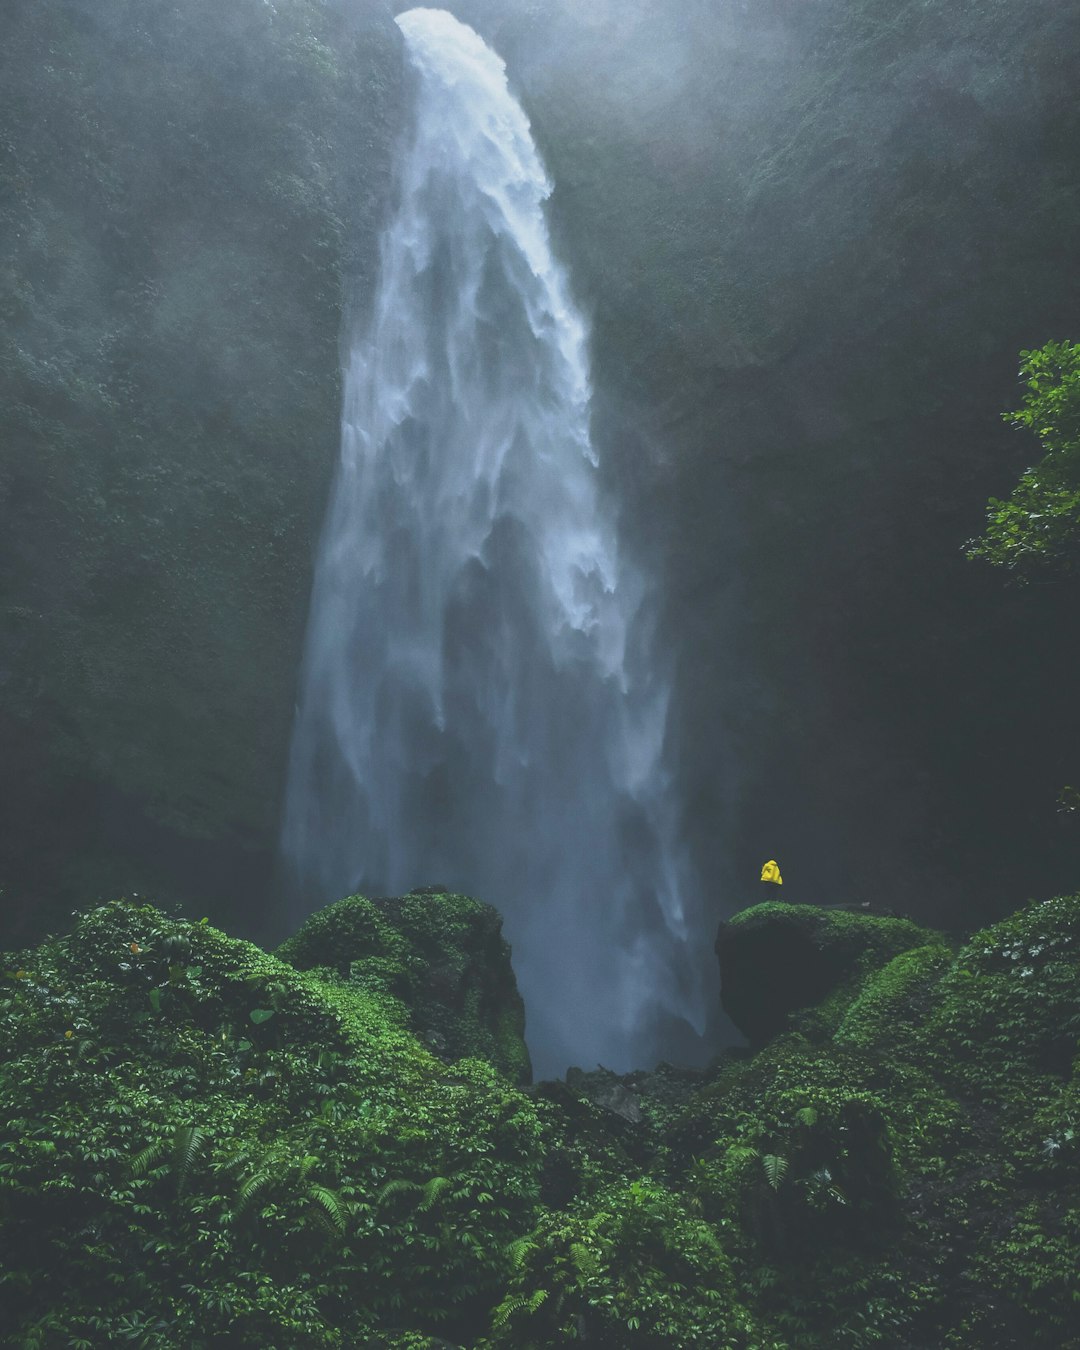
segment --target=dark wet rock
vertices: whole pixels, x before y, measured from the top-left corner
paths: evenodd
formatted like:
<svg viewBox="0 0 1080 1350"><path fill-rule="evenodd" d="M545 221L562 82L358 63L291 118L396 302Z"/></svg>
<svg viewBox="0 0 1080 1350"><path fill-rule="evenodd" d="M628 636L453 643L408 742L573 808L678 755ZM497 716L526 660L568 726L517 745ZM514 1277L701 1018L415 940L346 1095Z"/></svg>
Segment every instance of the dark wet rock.
<svg viewBox="0 0 1080 1350"><path fill-rule="evenodd" d="M724 1010L752 1045L762 1045L787 1028L795 1012L852 994L863 978L902 952L926 945L933 935L909 920L838 909L770 903L752 907L720 926L715 945L721 972L721 1000ZM820 1020L827 1025L829 1012L826 1007Z"/></svg>
<svg viewBox="0 0 1080 1350"><path fill-rule="evenodd" d="M601 1067L590 1073L576 1067L570 1067L566 1075L566 1086L579 1096L584 1097L603 1109L616 1115L632 1124L639 1124L642 1120L640 1097L628 1087L625 1079Z"/></svg>

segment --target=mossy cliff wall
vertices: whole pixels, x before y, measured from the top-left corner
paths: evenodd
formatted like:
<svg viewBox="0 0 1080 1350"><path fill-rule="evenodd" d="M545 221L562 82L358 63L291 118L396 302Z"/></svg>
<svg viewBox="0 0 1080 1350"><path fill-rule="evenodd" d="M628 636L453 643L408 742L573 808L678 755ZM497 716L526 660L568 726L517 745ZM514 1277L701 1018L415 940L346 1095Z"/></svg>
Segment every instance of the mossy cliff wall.
<svg viewBox="0 0 1080 1350"><path fill-rule="evenodd" d="M399 49L388 6L369 0L340 13L316 0L108 1L11 0L0 15L0 495L5 519L0 568L0 883L6 932L39 933L79 895L152 891L163 899L201 894L215 914L262 909L266 903L312 559L338 443L339 343L343 295L368 296L376 273L376 235L389 192L390 152L401 123Z"/></svg>

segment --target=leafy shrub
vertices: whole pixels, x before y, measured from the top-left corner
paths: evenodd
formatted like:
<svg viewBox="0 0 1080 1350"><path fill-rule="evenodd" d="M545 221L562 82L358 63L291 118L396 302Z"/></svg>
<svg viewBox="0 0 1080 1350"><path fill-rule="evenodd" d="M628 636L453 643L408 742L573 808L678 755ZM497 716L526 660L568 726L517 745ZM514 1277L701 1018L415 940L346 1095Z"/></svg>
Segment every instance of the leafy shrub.
<svg viewBox="0 0 1080 1350"><path fill-rule="evenodd" d="M609 1189L583 1210L547 1216L533 1233L510 1249L515 1266L507 1296L493 1314L494 1331L488 1344L526 1350L581 1341L609 1350L688 1350L705 1345L728 1349L763 1345L738 1295L729 1262L716 1232L681 1199L652 1181L637 1180Z"/></svg>

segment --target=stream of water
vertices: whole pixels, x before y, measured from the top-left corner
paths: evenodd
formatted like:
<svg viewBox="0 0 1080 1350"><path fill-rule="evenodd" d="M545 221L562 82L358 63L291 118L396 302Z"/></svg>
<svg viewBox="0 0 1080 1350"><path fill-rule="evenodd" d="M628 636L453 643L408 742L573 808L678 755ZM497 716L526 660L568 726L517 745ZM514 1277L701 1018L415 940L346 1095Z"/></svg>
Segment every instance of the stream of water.
<svg viewBox="0 0 1080 1350"><path fill-rule="evenodd" d="M442 10L416 9L399 16L416 99L410 137L401 150L398 205L382 239L381 277L373 309L348 345L340 461L317 563L289 779L282 847L295 885L297 916L348 893L395 894L438 883L491 902L503 913L528 1014L528 1038L538 1075L561 1073L569 1063L625 1069L647 1065L704 1023L699 951L690 952L692 887L664 752L671 672L656 656L645 580L620 551L612 505L602 496L591 432L588 330L552 248L543 208L552 187L500 58L472 30Z"/></svg>

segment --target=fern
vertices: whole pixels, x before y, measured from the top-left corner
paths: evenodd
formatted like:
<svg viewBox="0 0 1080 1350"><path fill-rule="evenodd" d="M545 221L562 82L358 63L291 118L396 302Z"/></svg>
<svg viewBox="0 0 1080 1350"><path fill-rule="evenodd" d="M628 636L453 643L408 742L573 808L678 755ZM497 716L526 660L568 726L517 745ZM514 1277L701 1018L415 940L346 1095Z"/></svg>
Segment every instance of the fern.
<svg viewBox="0 0 1080 1350"><path fill-rule="evenodd" d="M506 1299L497 1307L492 1315L492 1327L504 1326L513 1314L530 1305L530 1300L524 1296L514 1296Z"/></svg>
<svg viewBox="0 0 1080 1350"><path fill-rule="evenodd" d="M740 1164L760 1156L759 1151L754 1147L747 1145L734 1145L727 1150L726 1159L735 1164Z"/></svg>
<svg viewBox="0 0 1080 1350"><path fill-rule="evenodd" d="M377 1203L381 1204L394 1195L406 1192L421 1190L420 1184L403 1179L395 1179L384 1185L377 1194Z"/></svg>
<svg viewBox="0 0 1080 1350"><path fill-rule="evenodd" d="M505 1249L505 1254L509 1259L512 1269L519 1270L523 1267L529 1254L537 1249L536 1244L527 1237L522 1237L509 1244Z"/></svg>
<svg viewBox="0 0 1080 1350"><path fill-rule="evenodd" d="M788 1169L788 1160L776 1155L763 1155L761 1159L763 1168L768 1184L774 1191L778 1190Z"/></svg>
<svg viewBox="0 0 1080 1350"><path fill-rule="evenodd" d="M526 1309L530 1314L535 1312L548 1297L548 1290L538 1289L528 1298L522 1295L517 1295L507 1298L494 1312L492 1316L492 1326L497 1327L504 1325L515 1313Z"/></svg>
<svg viewBox="0 0 1080 1350"><path fill-rule="evenodd" d="M162 1158L166 1149L166 1141L159 1140L140 1151L131 1161L129 1166L132 1177L137 1178L143 1177L153 1170Z"/></svg>
<svg viewBox="0 0 1080 1350"><path fill-rule="evenodd" d="M440 1195L446 1191L452 1184L450 1180L437 1175L429 1180L423 1189L423 1197L419 1205L420 1209L426 1211L432 1208Z"/></svg>
<svg viewBox="0 0 1080 1350"><path fill-rule="evenodd" d="M570 1247L571 1258L579 1275L587 1279L596 1275L599 1267L599 1263L595 1255L583 1244L579 1242L573 1242Z"/></svg>
<svg viewBox="0 0 1080 1350"><path fill-rule="evenodd" d="M345 1235L347 1211L345 1204L336 1192L319 1184L312 1184L309 1189L309 1197L317 1207L316 1211L329 1225L332 1231L341 1236Z"/></svg>
<svg viewBox="0 0 1080 1350"><path fill-rule="evenodd" d="M274 1179L274 1173L264 1169L257 1171L245 1179L238 1191L234 1217L239 1217Z"/></svg>
<svg viewBox="0 0 1080 1350"><path fill-rule="evenodd" d="M796 1112L795 1119L799 1122L809 1127L814 1125L818 1119L818 1113L816 1109L812 1107L805 1107Z"/></svg>
<svg viewBox="0 0 1080 1350"><path fill-rule="evenodd" d="M205 1132L197 1126L179 1126L176 1131L173 1143L173 1164L179 1192L183 1192L194 1161L202 1146L205 1139Z"/></svg>

